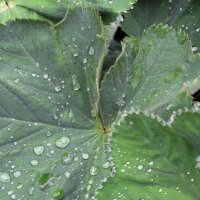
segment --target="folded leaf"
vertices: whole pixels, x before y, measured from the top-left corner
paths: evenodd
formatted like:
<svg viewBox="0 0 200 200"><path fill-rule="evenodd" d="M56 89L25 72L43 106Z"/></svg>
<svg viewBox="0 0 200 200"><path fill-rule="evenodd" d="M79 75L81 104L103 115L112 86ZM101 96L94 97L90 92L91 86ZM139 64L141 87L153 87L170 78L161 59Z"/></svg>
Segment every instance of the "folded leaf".
<svg viewBox="0 0 200 200"><path fill-rule="evenodd" d="M196 91L200 88L199 79L192 83L193 80L200 75L199 68L200 70L200 56L197 54L193 54L191 50L189 41L186 35L182 32L177 32L166 26L158 25L150 28L144 35L140 41L134 37L125 40L123 44L123 49L121 54L115 64L106 75L102 83L101 94L102 115L104 116L104 124L111 124L119 113L119 119L122 112L137 109L147 110L155 113L158 112L162 115L168 105L174 101L183 92L189 94ZM193 85L192 90L188 85Z"/></svg>

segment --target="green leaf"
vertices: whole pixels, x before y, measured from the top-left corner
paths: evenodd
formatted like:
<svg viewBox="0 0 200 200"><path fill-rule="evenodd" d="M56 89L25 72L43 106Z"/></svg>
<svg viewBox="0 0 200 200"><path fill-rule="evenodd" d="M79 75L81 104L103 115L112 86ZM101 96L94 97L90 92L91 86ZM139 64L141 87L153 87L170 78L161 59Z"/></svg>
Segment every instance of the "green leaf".
<svg viewBox="0 0 200 200"><path fill-rule="evenodd" d="M200 113L187 113L187 112L176 118L172 125L171 124L163 126L160 122L160 118L155 119L155 116L149 117L141 113L128 116L116 129L113 134L112 153L113 158L116 168L116 173L114 178L109 179L100 192L99 192L98 200L111 199L120 199L127 200L131 199L138 200L146 199L153 200L170 200L174 199L179 200L198 200L200 195L200 176L199 172L200 168L200 136L199 132L200 126Z"/></svg>
<svg viewBox="0 0 200 200"><path fill-rule="evenodd" d="M16 4L19 6L21 6L38 12L49 17L56 19L62 18L65 14L68 8L76 6L85 6L94 7L99 10L113 13L117 13L125 11L129 9L136 1L137 0L122 0L124 1L118 0L113 1L105 0L89 0L91 1L85 0L50 0L52 1L46 0L40 0L42 1L34 0L29 0L31 1L23 0L15 0Z"/></svg>
<svg viewBox="0 0 200 200"><path fill-rule="evenodd" d="M144 35L140 41L134 37L124 40L122 52L115 64L109 71L102 82L101 95L101 102L103 119L105 124L111 124L117 117L119 118L126 111L137 109L147 110L155 113L158 112L162 114L165 110L165 108L177 98L180 93L184 92L188 94L192 91L199 89L199 79L197 79L196 84L193 84L193 90L189 86L185 87L189 81L193 81L199 75L200 58L198 54L193 54L191 50L189 41L183 32L177 32L163 25L158 25L150 28Z"/></svg>
<svg viewBox="0 0 200 200"><path fill-rule="evenodd" d="M167 24L174 27L177 31L181 29L187 32L192 40L192 44L200 49L200 4L198 0L189 0L191 1L185 0L180 1L178 0L169 1L161 0L156 1L150 0L139 0L135 5L133 10L127 14L125 16L124 22L122 23L122 27L127 34L132 35L134 34L135 36L140 37L142 36L144 30L147 30L152 24L156 24L160 23Z"/></svg>
<svg viewBox="0 0 200 200"><path fill-rule="evenodd" d="M8 1L8 5L6 5L5 0L0 0L0 24L4 24L5 25L8 21L12 21L18 19L25 19L40 20L44 20L44 18L40 16L35 12L27 9L23 7L19 6L14 2L16 1Z"/></svg>
<svg viewBox="0 0 200 200"><path fill-rule="evenodd" d="M87 198L92 199L102 180L110 175L110 166L108 160L109 156L107 152L106 140L98 114L97 104L98 100L98 82L105 50L105 42L102 38L103 33L102 22L96 11L89 9L78 8L68 11L67 20L55 27L40 21L18 20L14 23L10 23L6 26L0 25L0 150L0 183L1 199L5 200L14 199L27 199L32 200L41 199L45 200L56 199L82 199Z"/></svg>

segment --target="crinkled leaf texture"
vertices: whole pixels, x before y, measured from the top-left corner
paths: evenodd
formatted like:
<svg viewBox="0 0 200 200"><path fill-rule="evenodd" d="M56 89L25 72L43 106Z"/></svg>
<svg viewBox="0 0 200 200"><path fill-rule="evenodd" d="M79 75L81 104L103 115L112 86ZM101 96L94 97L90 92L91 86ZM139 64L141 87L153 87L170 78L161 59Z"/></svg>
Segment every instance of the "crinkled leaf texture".
<svg viewBox="0 0 200 200"><path fill-rule="evenodd" d="M8 3L10 4L6 5L5 0L0 0L0 24L6 24L8 21L18 19L30 19L34 20L38 19L40 20L44 20L44 18L40 16L34 11L32 11L22 6L18 6L15 1L8 1Z"/></svg>
<svg viewBox="0 0 200 200"><path fill-rule="evenodd" d="M180 116L176 117L174 122L168 124L164 121L164 125L159 122L161 118L141 113L133 114L126 117L124 121L117 127L113 134L112 150L112 154L116 168L116 174L114 178L108 179L103 188L99 193L98 200L110 199L133 200L143 200L147 199L152 200L170 200L174 199L179 200L199 200L200 194L200 136L199 132L200 128L200 112L183 112Z"/></svg>
<svg viewBox="0 0 200 200"><path fill-rule="evenodd" d="M121 116L124 112L136 109L141 109L158 113L164 117L167 114L164 112L170 110L167 116L173 111L169 109L187 106L190 106L191 102L190 93L197 91L200 87L200 82L198 78L200 75L200 55L192 53L190 42L187 37L183 32L178 32L160 24L161 25L152 26L143 36L140 41L134 37L124 40L122 52L114 66L112 66L102 82L101 91L101 100L103 120L105 124L112 124L116 118L121 118ZM184 97L184 102L180 102L180 95Z"/></svg>
<svg viewBox="0 0 200 200"><path fill-rule="evenodd" d="M91 199L103 179L109 176L111 171L106 150L106 146L101 129L97 106L98 96L98 75L102 65L101 61L104 56L105 42L103 38L102 22L97 12L91 9L78 8L69 11L66 21L56 27L40 21L19 20L6 26L0 25L0 186L1 200L16 199L42 200L59 199L71 200L76 199Z"/></svg>
<svg viewBox="0 0 200 200"><path fill-rule="evenodd" d="M58 20L63 18L64 17L66 12L70 7L79 6L86 7L84 6L94 7L99 10L108 12L113 13L117 13L125 11L129 9L136 1L137 0L122 0L124 1L118 0L111 1L109 0L49 0L40 0L42 1L36 0L9 0L8 2L9 6L6 6L5 1L1 0L0 5L0 23L4 24L8 21L12 19L21 19L21 18L25 19L36 18L38 17L36 13L36 12L48 17L50 17Z"/></svg>
<svg viewBox="0 0 200 200"><path fill-rule="evenodd" d="M144 30L147 30L151 25L160 23L167 24L170 26L172 26L178 30L180 29L186 31L189 35L192 41L192 44L199 49L200 49L200 0L174 0L170 1L163 0L159 0L155 2L154 0L139 0L134 6L133 10L127 14L125 16L124 22L122 23L122 27L125 32L130 35L134 35L140 37L142 36ZM197 50L195 47L194 49L196 52Z"/></svg>

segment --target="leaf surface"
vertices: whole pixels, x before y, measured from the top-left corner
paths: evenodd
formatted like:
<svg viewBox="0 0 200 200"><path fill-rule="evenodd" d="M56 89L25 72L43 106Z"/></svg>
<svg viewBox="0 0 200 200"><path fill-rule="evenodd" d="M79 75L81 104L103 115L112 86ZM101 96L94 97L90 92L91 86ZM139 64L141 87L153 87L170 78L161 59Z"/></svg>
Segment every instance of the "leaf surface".
<svg viewBox="0 0 200 200"><path fill-rule="evenodd" d="M42 16L58 21L65 17L65 15L68 9L72 7L91 7L95 8L100 11L108 13L108 16L104 19L105 21L112 16L117 16L116 14L127 10L137 1L135 0L123 0L125 1L117 0L113 1L107 0L94 0L90 1L86 0L50 0L52 1L46 0L28 0L30 1L25 0L0 0L0 24L6 24L8 21L18 19L44 19ZM6 6L6 1L7 1L8 6L7 4Z"/></svg>
<svg viewBox="0 0 200 200"><path fill-rule="evenodd" d="M105 42L102 38L103 33L102 22L97 12L91 9L76 8L69 10L67 20L55 27L40 21L19 20L6 26L1 25L0 30L0 150L0 183L1 199L5 200L14 199L27 199L32 200L41 199L45 200L56 199L91 199L103 179L110 175L110 167L103 134L102 134L100 121L97 114L98 88L98 77L101 70L101 62L105 53ZM104 163L108 164L103 167Z"/></svg>
<svg viewBox="0 0 200 200"><path fill-rule="evenodd" d="M173 199L180 200L198 200L200 195L200 176L199 172L200 168L200 162L199 158L200 148L200 136L199 132L200 126L200 113L188 113L186 112L176 118L171 126L164 126L154 118L148 117L141 113L128 116L116 129L113 134L112 151L113 160L116 167L116 173L114 178L110 178L99 193L98 200L110 199L137 200L141 199L158 200L169 200Z"/></svg>
<svg viewBox="0 0 200 200"><path fill-rule="evenodd" d="M162 113L165 111L168 105L178 97L183 92L187 95L198 90L200 85L198 77L194 82L193 80L199 76L200 58L198 54L193 54L191 50L189 41L183 32L176 32L165 26L161 25L157 25L150 28L144 35L140 42L137 38L133 37L124 41L123 46L122 53L106 75L102 83L101 94L101 99L102 111L104 118L104 124L110 124L125 111L131 111L129 110L139 109ZM189 88L191 84L193 87Z"/></svg>
<svg viewBox="0 0 200 200"><path fill-rule="evenodd" d="M125 15L125 19L123 23L122 22L122 27L126 33L130 35L134 35L138 37L142 36L144 30L147 30L151 25L160 23L167 24L174 27L177 30L182 30L187 32L192 41L193 46L198 48L197 52L200 48L200 0L176 0L170 1L160 0L156 1L150 0L139 0L135 5L132 11Z"/></svg>

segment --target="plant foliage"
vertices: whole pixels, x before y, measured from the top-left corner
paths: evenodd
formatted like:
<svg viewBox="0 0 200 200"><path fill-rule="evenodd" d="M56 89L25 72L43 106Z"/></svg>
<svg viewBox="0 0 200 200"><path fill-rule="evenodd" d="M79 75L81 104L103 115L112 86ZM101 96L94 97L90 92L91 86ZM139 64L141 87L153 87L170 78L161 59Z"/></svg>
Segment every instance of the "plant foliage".
<svg viewBox="0 0 200 200"><path fill-rule="evenodd" d="M148 1L141 0L137 2L132 0L120 1L103 0L81 1L64 0L40 1L9 0L0 2L0 184L0 200L39 200L79 200L87 199L110 200L118 199L131 200L154 200L158 199L167 200L199 200L200 182L200 111L199 104L193 101L192 95L200 89L200 56L198 52L199 42L198 24L199 12L199 6L198 1L175 1L171 2L157 1L154 5ZM116 43L114 34L120 24L131 37L126 37L120 45ZM128 11L124 18L120 14L116 20L109 24L119 12ZM182 28L188 26L188 34L179 28L183 24ZM148 18L142 18L144 7ZM153 17L152 12L156 12L159 17ZM135 3L133 10L127 11ZM175 5L170 9L170 4Z"/></svg>

